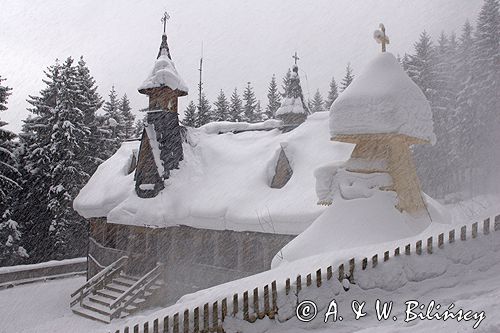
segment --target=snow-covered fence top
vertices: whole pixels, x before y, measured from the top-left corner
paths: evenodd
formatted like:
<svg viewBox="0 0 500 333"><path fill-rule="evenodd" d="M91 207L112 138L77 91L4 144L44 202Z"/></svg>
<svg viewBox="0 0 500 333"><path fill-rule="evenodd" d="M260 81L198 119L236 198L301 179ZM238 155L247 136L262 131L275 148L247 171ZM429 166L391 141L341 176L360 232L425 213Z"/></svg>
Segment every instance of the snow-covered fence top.
<svg viewBox="0 0 500 333"><path fill-rule="evenodd" d="M0 267L0 289L6 287L33 282L43 279L51 279L59 277L64 277L70 275L86 274L87 264L87 258L83 257L81 258L68 259L59 261L50 261L36 264Z"/></svg>
<svg viewBox="0 0 500 333"><path fill-rule="evenodd" d="M312 288L331 287L333 283L337 289L349 290L351 284L356 284L357 277L367 278L370 274L370 269L381 269L391 258L415 255L420 256L433 254L453 243L477 239L482 235L488 235L493 231L500 231L500 214L494 218L494 226L490 225L490 218L484 220L481 227L478 222L463 226L459 229L453 229L446 233L441 233L435 237L431 237L398 247L393 250L385 251L381 257L377 254L357 262L355 258L351 258L348 262L340 265L335 269L330 265L325 269L321 268L306 275L297 275L295 279L287 278L283 283L279 283L275 280L263 287L257 287L252 290L234 294L232 298L219 300L179 312L164 314L160 317L149 318L140 323L134 323L123 328L107 332L116 333L148 333L171 332L175 333L202 332L223 332L223 325L226 318L231 317L251 322L268 317L272 319L277 319L281 322L291 319L294 315L294 311L287 311L279 312L280 308L293 308L299 299L301 293Z"/></svg>

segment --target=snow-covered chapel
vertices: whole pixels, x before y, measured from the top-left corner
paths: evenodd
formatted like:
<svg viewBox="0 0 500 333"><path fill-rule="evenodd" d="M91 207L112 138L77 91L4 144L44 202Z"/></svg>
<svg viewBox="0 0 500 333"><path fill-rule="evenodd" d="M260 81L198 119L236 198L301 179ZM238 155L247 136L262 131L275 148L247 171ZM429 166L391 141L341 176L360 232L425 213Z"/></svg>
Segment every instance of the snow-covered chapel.
<svg viewBox="0 0 500 333"><path fill-rule="evenodd" d="M116 153L101 165L74 201L74 208L91 224L88 257L89 284L103 278L111 284L99 291L108 301L83 294L81 305L87 311L97 308L94 303L131 306L131 310L118 311L118 315L153 304L167 305L185 294L267 270L275 265L327 251L411 236L426 228L431 220L444 221L437 204L421 192L409 149L410 145L434 141L430 108L423 94L404 72L394 56L385 52L376 56L366 69L333 104L330 112L320 112L310 115L303 100L297 64L293 66L290 88L275 119L255 124L223 122L210 123L199 128L187 128L179 125L177 99L188 94L188 89L175 66L164 34L154 67L138 91L149 96L149 111L141 140L124 142ZM127 300L129 289L140 288L143 303Z"/></svg>

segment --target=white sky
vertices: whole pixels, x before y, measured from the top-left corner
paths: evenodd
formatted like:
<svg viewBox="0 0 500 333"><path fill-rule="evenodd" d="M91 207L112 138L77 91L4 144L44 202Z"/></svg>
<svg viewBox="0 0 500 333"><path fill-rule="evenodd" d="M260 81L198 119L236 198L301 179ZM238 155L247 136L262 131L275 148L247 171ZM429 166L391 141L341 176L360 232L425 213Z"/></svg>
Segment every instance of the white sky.
<svg viewBox="0 0 500 333"><path fill-rule="evenodd" d="M191 99L196 99L200 51L202 41L204 46L204 89L212 102L221 88L228 97L236 86L241 93L247 82L251 82L264 108L267 103L266 93L271 76L275 72L281 86L281 78L292 63L292 55L296 50L300 58L299 64L303 89L306 96L313 95L317 88L326 95L332 75L341 80L346 65L350 60L356 75L379 48L371 35L380 22L384 23L391 40L388 50L395 54L409 52L421 31L425 29L436 38L441 31L459 30L468 17L473 23L482 4L481 0L253 0L173 0L169 1L151 0L81 0L77 1L49 0L2 0L0 15L0 74L7 79L6 84L14 89L8 105L9 109L0 116L10 123L7 128L17 131L28 114L26 99L28 94L37 95L42 87L43 70L57 59L84 56L99 86L99 91L104 98L113 84L120 95L127 93L135 110L146 107L148 99L137 92L137 87L142 83L153 65L161 39L162 25L160 21L163 12L166 8L172 17L168 27L169 43L172 56L178 70L190 88L190 95L180 99L180 113Z"/></svg>

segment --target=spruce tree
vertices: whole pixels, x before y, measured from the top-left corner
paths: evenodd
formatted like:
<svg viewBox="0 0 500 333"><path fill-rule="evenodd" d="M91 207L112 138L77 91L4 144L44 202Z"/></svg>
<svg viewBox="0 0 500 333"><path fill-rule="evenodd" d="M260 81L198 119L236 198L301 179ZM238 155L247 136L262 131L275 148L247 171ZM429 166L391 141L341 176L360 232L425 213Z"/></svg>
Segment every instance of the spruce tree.
<svg viewBox="0 0 500 333"><path fill-rule="evenodd" d="M338 87L334 77L333 76L329 86L329 90L327 98L325 102L325 108L326 110L330 110L330 108L334 101L337 99L338 95Z"/></svg>
<svg viewBox="0 0 500 333"><path fill-rule="evenodd" d="M312 113L325 111L324 106L324 102L322 97L318 89L315 94L311 103L311 107L310 109Z"/></svg>
<svg viewBox="0 0 500 333"><path fill-rule="evenodd" d="M114 86L112 86L108 96L108 100L104 104L103 108L105 120L108 127L109 133L109 139L113 141L114 150L118 149L121 143L125 136L124 129L124 120L119 108L120 106L120 101L118 100L117 93Z"/></svg>
<svg viewBox="0 0 500 333"><path fill-rule="evenodd" d="M96 113L101 108L103 101L101 97L97 92L97 86L93 77L92 77L84 59L80 56L76 70L76 84L80 92L77 104L79 109L84 112L84 124L89 127L90 133L88 140L87 150L83 156L86 160L83 163L85 171L90 175L94 173L97 167L105 160L110 157L111 153L106 149L109 145L105 136L106 131L103 127L100 118Z"/></svg>
<svg viewBox="0 0 500 333"><path fill-rule="evenodd" d="M276 81L275 75L273 74L271 81L269 85L267 97L268 97L268 105L267 103L265 114L267 119L271 119L275 118L275 114L281 105L281 95L278 90L278 87Z"/></svg>
<svg viewBox="0 0 500 333"><path fill-rule="evenodd" d="M214 121L228 121L229 119L229 103L222 89L220 92L215 103L214 104L215 109L214 110Z"/></svg>
<svg viewBox="0 0 500 333"><path fill-rule="evenodd" d="M13 150L14 144L12 140L16 137L15 134L3 128L7 123L0 119L0 266L14 265L21 263L23 259L28 257L24 248L20 246L21 234L18 227L18 223L11 219L11 210L15 203L15 198L20 188L18 183L19 173L17 166L15 154ZM3 79L0 75L0 112L7 111L7 99L10 95L12 89L2 84Z"/></svg>
<svg viewBox="0 0 500 333"><path fill-rule="evenodd" d="M237 88L235 88L231 96L230 101L230 121L234 122L238 122L242 121L242 111L243 113L242 101L237 91Z"/></svg>
<svg viewBox="0 0 500 333"><path fill-rule="evenodd" d="M244 121L252 123L260 121L259 115L256 114L257 101L251 85L249 81L244 91L243 96L243 111Z"/></svg>
<svg viewBox="0 0 500 333"><path fill-rule="evenodd" d="M352 69L350 64L349 62L346 68L346 73L344 77L341 82L340 91L343 92L352 82L354 78L353 70Z"/></svg>
<svg viewBox="0 0 500 333"><path fill-rule="evenodd" d="M121 116L123 120L123 128L124 138L127 139L131 138L133 135L134 129L134 125L135 117L131 111L130 102L126 94L124 94L121 99L119 103L119 111L121 112Z"/></svg>
<svg viewBox="0 0 500 333"><path fill-rule="evenodd" d="M78 75L78 68L73 65L73 58L68 58L62 66L57 62L46 71L45 88L40 92L40 96L30 96L29 103L33 106L29 111L34 115L26 120L21 137L24 151L20 158L23 163L22 178L23 189L20 195L16 214L18 221L22 221L24 234L22 241L34 262L79 256L85 253L86 245L87 222L72 209L72 201L90 177L84 165L89 151L89 139L91 131L85 120L87 111L82 109L84 99Z"/></svg>
<svg viewBox="0 0 500 333"><path fill-rule="evenodd" d="M474 38L474 45L471 60L472 64L471 99L475 109L476 140L472 146L476 149L475 157L483 165L477 178L485 187L490 185L487 180L488 176L497 179L500 174L498 167L500 160L500 155L490 149L500 143L500 118L498 114L500 106L500 0L485 0L478 16Z"/></svg>
<svg viewBox="0 0 500 333"><path fill-rule="evenodd" d="M134 138L141 138L143 130L144 130L144 122L142 119L138 119L135 123L134 128Z"/></svg>
<svg viewBox="0 0 500 333"><path fill-rule="evenodd" d="M286 94L289 89L289 85L290 87L292 73L290 69L288 69L288 70L284 77L283 78L282 87L283 93L281 94L283 98Z"/></svg>
<svg viewBox="0 0 500 333"><path fill-rule="evenodd" d="M191 101L186 109L184 113L184 118L182 122L183 125L189 127L195 127L197 122L197 108L194 102L192 101Z"/></svg>
<svg viewBox="0 0 500 333"><path fill-rule="evenodd" d="M202 93L201 96L198 107L197 114L196 123L196 127L199 127L204 125L212 121L212 113L211 106L209 102L204 93Z"/></svg>

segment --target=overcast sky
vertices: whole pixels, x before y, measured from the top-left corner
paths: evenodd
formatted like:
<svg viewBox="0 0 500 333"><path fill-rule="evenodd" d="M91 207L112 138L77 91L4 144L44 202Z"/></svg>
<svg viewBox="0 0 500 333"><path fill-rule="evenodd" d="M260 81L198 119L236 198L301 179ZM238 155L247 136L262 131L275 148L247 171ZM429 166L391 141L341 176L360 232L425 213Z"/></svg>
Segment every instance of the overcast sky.
<svg viewBox="0 0 500 333"><path fill-rule="evenodd" d="M441 31L459 31L467 18L474 22L482 4L481 0L255 0L248 1L226 0L132 0L128 1L94 0L65 1L61 0L2 0L0 15L0 74L7 79L6 84L14 89L8 105L9 109L0 116L11 124L7 127L17 132L28 113L26 99L29 94L37 95L42 87L43 70L57 59L84 56L99 86L99 91L106 99L110 87L114 84L119 94L127 93L135 110L146 107L148 99L138 93L137 89L152 68L161 39L162 27L160 19L165 8L171 16L168 27L169 43L173 59L179 72L190 88L190 95L180 98L180 111L197 96L198 68L202 41L204 46L204 86L208 97L212 102L221 88L229 95L236 86L241 93L247 82L251 82L263 107L267 104L266 93L271 76L275 73L281 84L281 78L293 62L292 53L298 51L302 86L306 97L312 96L318 87L325 96L333 74L340 81L347 63L351 61L355 74L380 50L372 35L380 22L384 22L392 44L387 49L395 54L409 52L421 31L426 30L436 38Z"/></svg>

